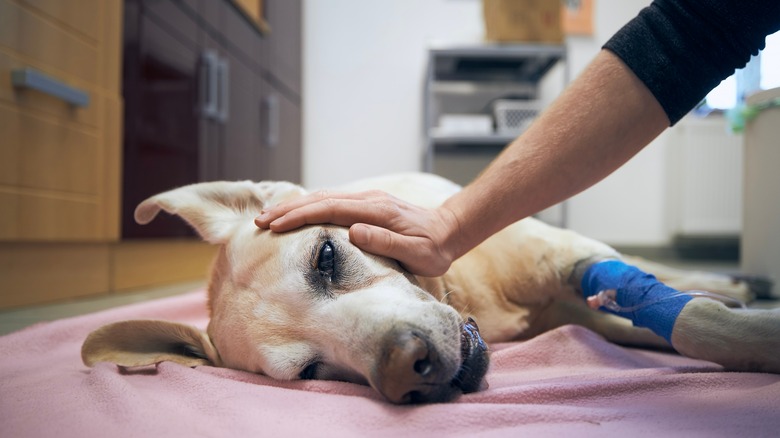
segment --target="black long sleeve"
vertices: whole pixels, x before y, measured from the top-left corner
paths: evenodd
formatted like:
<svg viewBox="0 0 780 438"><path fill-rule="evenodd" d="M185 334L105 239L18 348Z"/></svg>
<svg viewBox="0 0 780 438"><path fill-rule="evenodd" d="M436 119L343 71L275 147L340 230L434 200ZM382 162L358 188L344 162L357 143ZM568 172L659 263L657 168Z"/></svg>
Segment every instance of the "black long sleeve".
<svg viewBox="0 0 780 438"><path fill-rule="evenodd" d="M744 67L751 57L764 48L766 36L780 30L780 0L656 0L636 17L615 34L603 47L619 56L648 88L663 107L673 125L704 98L706 94L737 69Z"/></svg>

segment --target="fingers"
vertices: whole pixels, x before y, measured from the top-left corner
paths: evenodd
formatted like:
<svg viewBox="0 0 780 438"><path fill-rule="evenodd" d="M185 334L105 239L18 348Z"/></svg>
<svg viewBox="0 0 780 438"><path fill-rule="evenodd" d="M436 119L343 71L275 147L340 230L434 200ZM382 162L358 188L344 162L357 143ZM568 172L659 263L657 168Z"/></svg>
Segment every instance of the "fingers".
<svg viewBox="0 0 780 438"><path fill-rule="evenodd" d="M357 246L365 251L375 254L392 258L399 259L399 255L403 256L398 244L398 240L404 238L387 229L366 224L361 223L351 226L349 231L350 241Z"/></svg>
<svg viewBox="0 0 780 438"><path fill-rule="evenodd" d="M273 221L283 216L291 211L306 205L319 202L331 196L336 198L342 194L336 193L330 193L326 191L319 191L273 206L268 209L264 209L261 213L255 220L256 226L263 228L268 228Z"/></svg>
<svg viewBox="0 0 780 438"><path fill-rule="evenodd" d="M446 272L452 261L451 254L444 254L440 245L441 240L431 230L441 229L441 219L434 211L414 206L384 192L375 190L356 193L343 193L317 192L280 204L262 212L254 221L259 228L269 228L275 232L284 232L310 224L327 223L350 227L350 240L363 251L398 260L404 268L415 274L427 276L438 276Z"/></svg>
<svg viewBox="0 0 780 438"><path fill-rule="evenodd" d="M366 208L366 202L377 195L373 192L349 193L333 193L325 191L319 191L272 207L262 212L255 220L255 224L261 228L269 228L277 232L282 232L291 230L307 224L326 223L347 226L360 221L375 222L376 212L370 208Z"/></svg>
<svg viewBox="0 0 780 438"><path fill-rule="evenodd" d="M408 236L394 232L384 228L366 224L360 223L351 226L349 233L351 242L363 250L367 252L395 259L407 270L414 274L432 277L444 274L450 266L438 253L432 242L427 238L416 236Z"/></svg>
<svg viewBox="0 0 780 438"><path fill-rule="evenodd" d="M303 205L288 211L279 217L268 222L267 227L276 232L283 232L298 228L307 224L324 223L346 226L350 225L349 218L349 211L354 209L354 205L345 204L345 202L353 203L355 201L349 201L330 199L325 199L312 203ZM258 219L255 220L257 225Z"/></svg>

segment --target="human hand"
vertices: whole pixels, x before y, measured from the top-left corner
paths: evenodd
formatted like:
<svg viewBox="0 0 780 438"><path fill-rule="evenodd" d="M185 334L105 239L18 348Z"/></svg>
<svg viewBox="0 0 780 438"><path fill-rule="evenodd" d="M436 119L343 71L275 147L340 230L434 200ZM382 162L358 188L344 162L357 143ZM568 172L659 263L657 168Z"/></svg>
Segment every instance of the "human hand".
<svg viewBox="0 0 780 438"><path fill-rule="evenodd" d="M349 234L351 242L365 251L398 260L404 268L413 273L425 276L437 276L445 273L455 257L452 238L457 235L458 223L453 213L445 208L429 209L416 206L381 191L371 191L356 193L344 193L320 191L278 205L262 212L255 220L256 226L278 232L290 231L305 225L327 223L350 227Z"/></svg>

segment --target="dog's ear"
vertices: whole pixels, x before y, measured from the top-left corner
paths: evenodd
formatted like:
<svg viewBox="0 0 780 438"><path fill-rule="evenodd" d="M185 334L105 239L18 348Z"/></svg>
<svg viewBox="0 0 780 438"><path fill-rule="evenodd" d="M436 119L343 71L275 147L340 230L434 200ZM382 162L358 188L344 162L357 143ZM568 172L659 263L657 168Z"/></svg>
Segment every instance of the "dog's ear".
<svg viewBox="0 0 780 438"><path fill-rule="evenodd" d="M251 181L231 182L220 181L194 184L168 191L149 198L138 205L135 211L135 220L140 224L146 224L152 221L161 209L171 214L179 215L193 227L205 241L216 244L225 243L230 237L236 225L244 220L252 221L263 208L306 193L301 187L288 182L265 182L255 183Z"/></svg>
<svg viewBox="0 0 780 438"><path fill-rule="evenodd" d="M165 361L171 361L187 366L208 365L221 366L219 354L206 333L194 327L183 324L164 321L148 320L134 320L114 323L102 327L89 334L82 346L82 360L88 367L100 362L111 362L123 367L134 367L155 364Z"/></svg>

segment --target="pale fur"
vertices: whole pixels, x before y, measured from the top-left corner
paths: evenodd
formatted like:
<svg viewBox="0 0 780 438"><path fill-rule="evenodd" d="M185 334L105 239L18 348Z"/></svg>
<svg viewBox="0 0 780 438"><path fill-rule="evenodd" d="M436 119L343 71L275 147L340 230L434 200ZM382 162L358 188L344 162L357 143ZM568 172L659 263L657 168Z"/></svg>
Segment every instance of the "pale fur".
<svg viewBox="0 0 780 438"><path fill-rule="evenodd" d="M262 373L278 379L295 379L313 359L323 363L317 378L337 379L369 384L383 391L378 373L383 335L399 327L410 326L431 338L447 366L457 366L460 360L460 323L468 316L477 320L483 337L489 342L523 340L564 324L581 324L615 342L641 346L668 347L664 340L645 329L635 328L625 319L589 309L570 279L576 262L593 257L623 257L611 247L568 230L555 228L531 218L512 224L455 262L444 276L436 278L412 277L394 261L364 253L350 244L345 227L313 226L282 234L257 229L253 222L260 209L306 193L302 188L288 183L214 182L179 188L150 198L137 207L136 218L141 224L151 221L161 208L190 222L205 240L221 246L213 265L208 291L211 317L206 336L195 328L162 322L135 322L136 326L116 324L97 330L84 342L83 357L88 366L101 359L130 367L172 359L191 366L204 363ZM676 349L691 356L718 361L729 368L780 371L780 363L757 350L779 351L780 330L778 313L744 313L694 300L682 311L672 337ZM418 205L436 207L460 187L442 178L424 174L403 174L364 180L341 188L346 191L384 190ZM324 239L334 242L352 268L347 288L324 298L314 293L304 274L312 269L312 254ZM746 298L749 294L745 285L714 274L692 274L637 259L629 261L671 283ZM732 359L719 339L729 332L750 346L737 351ZM157 342L165 350L163 339L190 344L190 354L154 350L148 346ZM134 342L147 348L128 348Z"/></svg>

